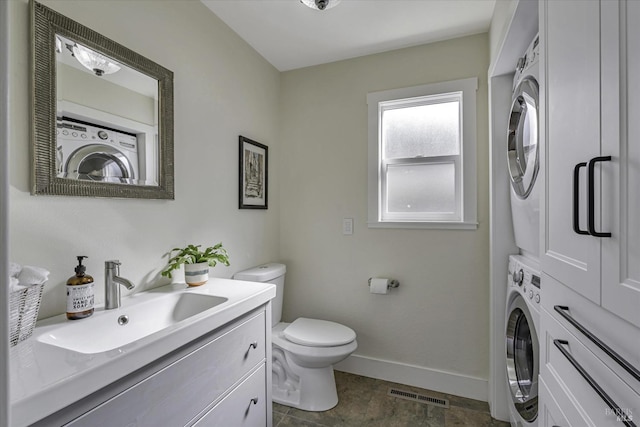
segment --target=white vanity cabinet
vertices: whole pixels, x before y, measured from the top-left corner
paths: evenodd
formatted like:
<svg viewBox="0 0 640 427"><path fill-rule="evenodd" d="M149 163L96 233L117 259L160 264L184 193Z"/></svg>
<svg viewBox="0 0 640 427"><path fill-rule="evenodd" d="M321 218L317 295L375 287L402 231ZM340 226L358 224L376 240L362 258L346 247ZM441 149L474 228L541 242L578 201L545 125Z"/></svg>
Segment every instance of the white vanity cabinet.
<svg viewBox="0 0 640 427"><path fill-rule="evenodd" d="M620 0L578 0L573 1L540 1L540 37L543 54L542 64L544 159L543 233L541 257L543 302L541 313L541 426L595 426L640 425L640 273L640 114L640 2Z"/></svg>
<svg viewBox="0 0 640 427"><path fill-rule="evenodd" d="M39 425L65 425L74 427L149 426L204 426L263 427L271 425L271 411L268 373L270 373L270 330L267 326L265 307L240 318L183 348L159 369L152 363L142 374L132 375L134 385L128 385L114 394L113 390L101 391L91 398L92 402L103 401L68 423L60 422L59 418L44 419ZM68 408L60 412L69 415L86 409L91 403L79 402L79 409Z"/></svg>

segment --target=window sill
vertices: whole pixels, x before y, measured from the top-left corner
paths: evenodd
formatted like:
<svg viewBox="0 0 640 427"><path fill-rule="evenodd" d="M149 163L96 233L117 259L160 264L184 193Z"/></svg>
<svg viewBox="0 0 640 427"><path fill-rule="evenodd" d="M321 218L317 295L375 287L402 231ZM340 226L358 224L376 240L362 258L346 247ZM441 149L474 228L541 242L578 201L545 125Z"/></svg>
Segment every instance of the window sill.
<svg viewBox="0 0 640 427"><path fill-rule="evenodd" d="M478 222L410 222L368 222L367 224L368 228L391 229L440 229L463 230L477 230L478 226Z"/></svg>

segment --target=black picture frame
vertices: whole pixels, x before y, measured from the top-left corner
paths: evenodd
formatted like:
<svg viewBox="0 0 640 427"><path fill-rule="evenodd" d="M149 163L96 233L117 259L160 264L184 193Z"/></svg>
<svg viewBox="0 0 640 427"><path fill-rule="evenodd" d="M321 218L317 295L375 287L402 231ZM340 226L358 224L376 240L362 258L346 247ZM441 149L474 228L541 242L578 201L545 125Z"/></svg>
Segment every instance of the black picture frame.
<svg viewBox="0 0 640 427"><path fill-rule="evenodd" d="M268 209L268 146L265 145L240 135L239 138L239 209Z"/></svg>

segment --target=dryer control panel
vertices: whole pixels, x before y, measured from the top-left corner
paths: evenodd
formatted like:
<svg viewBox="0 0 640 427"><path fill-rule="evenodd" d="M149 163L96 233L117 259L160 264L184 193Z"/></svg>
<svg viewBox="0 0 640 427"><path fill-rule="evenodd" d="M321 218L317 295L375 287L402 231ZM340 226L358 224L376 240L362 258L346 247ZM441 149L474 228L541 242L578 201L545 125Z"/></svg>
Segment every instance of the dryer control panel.
<svg viewBox="0 0 640 427"><path fill-rule="evenodd" d="M529 45L523 56L519 58L516 64L514 78L513 89L515 89L519 82L522 80L523 74L527 74L527 70L532 67L539 62L539 55L540 57L539 48L539 37L537 34ZM537 79L537 73L535 73L536 77Z"/></svg>
<svg viewBox="0 0 640 427"><path fill-rule="evenodd" d="M509 271L508 282L510 287L517 288L526 300L538 307L540 303L541 297L541 276L538 263L535 261L520 255L511 255L509 258Z"/></svg>
<svg viewBox="0 0 640 427"><path fill-rule="evenodd" d="M537 62L539 61L539 36L537 35L530 44L527 49L524 55L518 59L516 66L516 72L521 72L527 69Z"/></svg>
<svg viewBox="0 0 640 427"><path fill-rule="evenodd" d="M79 141L86 142L90 141L105 144L109 144L121 149L137 153L137 139L136 135L108 128L62 119L57 121L57 138L62 141Z"/></svg>

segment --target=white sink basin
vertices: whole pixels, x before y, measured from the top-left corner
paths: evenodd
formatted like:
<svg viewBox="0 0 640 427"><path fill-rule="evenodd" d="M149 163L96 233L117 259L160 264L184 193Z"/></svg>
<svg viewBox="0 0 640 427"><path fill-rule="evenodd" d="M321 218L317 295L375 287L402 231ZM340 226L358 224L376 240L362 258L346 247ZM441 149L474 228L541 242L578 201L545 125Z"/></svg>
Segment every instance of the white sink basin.
<svg viewBox="0 0 640 427"><path fill-rule="evenodd" d="M213 308L227 301L227 297L192 293L160 293L148 292L142 297L134 297L124 298L122 308L111 310L97 310L90 318L65 322L61 326L54 328L39 336L37 340L44 343L80 353L91 354L105 352L116 349L144 338L150 335L175 325L184 320Z"/></svg>

